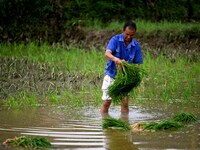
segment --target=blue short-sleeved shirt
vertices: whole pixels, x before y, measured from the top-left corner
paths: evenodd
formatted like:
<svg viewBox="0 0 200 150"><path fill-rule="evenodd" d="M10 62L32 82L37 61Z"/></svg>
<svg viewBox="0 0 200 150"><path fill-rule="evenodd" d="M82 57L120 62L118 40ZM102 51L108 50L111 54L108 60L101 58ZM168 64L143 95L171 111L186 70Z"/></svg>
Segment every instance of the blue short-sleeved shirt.
<svg viewBox="0 0 200 150"><path fill-rule="evenodd" d="M132 39L132 40L127 47L125 44L124 39L124 34L122 33L123 34L116 35L112 37L108 44L106 48L107 51L108 49L112 51L112 55L123 60L127 61L128 63L141 64L143 63L142 53L141 48L139 44L136 40ZM105 74L106 74L113 78L116 76L117 72L116 65L114 61L108 60L106 66L105 70Z"/></svg>

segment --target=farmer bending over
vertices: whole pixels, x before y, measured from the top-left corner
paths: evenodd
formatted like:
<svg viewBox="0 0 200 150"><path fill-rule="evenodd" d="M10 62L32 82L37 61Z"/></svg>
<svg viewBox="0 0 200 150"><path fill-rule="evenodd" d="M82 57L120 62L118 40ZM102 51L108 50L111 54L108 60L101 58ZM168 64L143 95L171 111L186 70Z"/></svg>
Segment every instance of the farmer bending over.
<svg viewBox="0 0 200 150"><path fill-rule="evenodd" d="M114 79L117 73L117 67L121 66L123 60L127 61L128 63L141 64L143 63L142 53L141 48L139 44L134 38L136 31L136 24L133 22L126 22L124 25L123 29L123 33L113 36L110 40L107 46L105 53L105 57L107 60L106 68L105 69L105 76L103 80L102 89L103 94L102 97L103 103L100 110L101 113L108 113L109 108L111 104L111 97L107 94L108 92L108 88L114 81ZM125 96L121 103L121 113L127 113L129 112L128 103L128 96Z"/></svg>

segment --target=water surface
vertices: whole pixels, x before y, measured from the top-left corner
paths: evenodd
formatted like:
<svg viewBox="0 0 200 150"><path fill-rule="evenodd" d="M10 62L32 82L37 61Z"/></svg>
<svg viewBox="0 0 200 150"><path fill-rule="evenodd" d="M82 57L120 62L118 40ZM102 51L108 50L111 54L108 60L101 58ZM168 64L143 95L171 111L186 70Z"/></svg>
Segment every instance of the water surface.
<svg viewBox="0 0 200 150"><path fill-rule="evenodd" d="M10 149L1 144L8 138L13 138L16 136L28 135L26 136L42 136L47 137L54 147L49 149L76 150L132 150L169 149L200 149L200 128L199 123L193 124L185 128L179 130L173 131L145 132L126 132L112 129L106 130L102 130L102 117L99 112L99 108L92 107L76 108L70 108L66 106L59 107L60 106L44 107L22 109L0 109L0 149ZM130 113L127 115L121 115L119 106L112 106L109 115L115 118L120 118L131 124L138 122L157 121L165 119L174 113L179 111L177 109L157 107L152 108L148 107L142 107L131 105L130 108ZM199 116L198 110L190 109Z"/></svg>

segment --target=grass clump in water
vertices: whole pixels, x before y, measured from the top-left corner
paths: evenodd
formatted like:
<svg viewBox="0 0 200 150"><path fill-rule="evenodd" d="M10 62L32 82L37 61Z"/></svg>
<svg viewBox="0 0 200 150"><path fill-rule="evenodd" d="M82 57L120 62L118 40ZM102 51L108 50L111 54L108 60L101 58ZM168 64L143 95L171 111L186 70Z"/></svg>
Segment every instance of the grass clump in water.
<svg viewBox="0 0 200 150"><path fill-rule="evenodd" d="M173 118L174 121L179 122L183 124L188 124L198 121L198 117L193 114L189 112L182 112L180 113L175 115Z"/></svg>
<svg viewBox="0 0 200 150"><path fill-rule="evenodd" d="M159 123L153 122L145 124L144 125L144 130L163 130L174 129L178 129L183 127L183 125L177 122L169 120L164 120L166 121L163 121Z"/></svg>
<svg viewBox="0 0 200 150"><path fill-rule="evenodd" d="M139 86L142 80L142 78L145 73L143 69L133 64L130 64L124 61L123 62L121 67L119 67L118 72L116 78L114 82L108 89L108 93L111 97L114 104L118 104L122 99L123 97L128 95L129 92L135 88Z"/></svg>
<svg viewBox="0 0 200 150"><path fill-rule="evenodd" d="M171 119L167 119L160 122L149 122L136 123L132 125L130 125L122 121L122 120L109 117L110 118L105 118L103 121L103 128L115 128L113 127L119 128L124 130L128 130L132 129L132 131L151 131L168 130L177 130L177 129L185 127L188 124L190 124L198 121L198 118L193 114L189 112L183 112L176 115Z"/></svg>
<svg viewBox="0 0 200 150"><path fill-rule="evenodd" d="M172 119L165 120L159 123L155 122L146 123L142 123L139 125L143 127L141 128L144 130L161 130L174 129L178 129L184 127L184 126L198 121L198 117L193 114L194 113L188 112L182 112L180 113L179 113L173 116Z"/></svg>
<svg viewBox="0 0 200 150"><path fill-rule="evenodd" d="M120 119L117 119L109 117L108 118L104 118L103 121L103 129L114 127L119 128L126 131L130 130L131 128L129 124L125 122Z"/></svg>
<svg viewBox="0 0 200 150"><path fill-rule="evenodd" d="M27 136L19 136L21 137L16 137L12 139L8 139L2 143L5 145L8 145L20 147L27 148L32 148L36 149L41 148L46 148L51 147L51 143L46 139L48 138L42 137L35 137L31 138Z"/></svg>

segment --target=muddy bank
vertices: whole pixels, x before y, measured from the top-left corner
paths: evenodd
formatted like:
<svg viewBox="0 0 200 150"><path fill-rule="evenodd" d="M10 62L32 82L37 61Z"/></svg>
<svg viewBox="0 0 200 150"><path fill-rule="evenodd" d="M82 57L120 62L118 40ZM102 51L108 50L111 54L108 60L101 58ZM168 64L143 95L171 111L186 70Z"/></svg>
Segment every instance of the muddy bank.
<svg viewBox="0 0 200 150"><path fill-rule="evenodd" d="M162 54L171 59L174 60L179 56L181 55L188 58L190 60L195 61L197 60L200 53L200 31L194 27L194 28L177 31L163 31L159 30L152 32L139 32L137 33L135 38L140 44L143 50L143 53L149 52L155 56L155 57L161 54ZM79 47L84 49L89 50L94 48L98 50L104 50L109 40L113 35L121 33L121 30L112 30L108 31L104 30L99 31L95 30L86 30L77 28L73 33L69 34L67 44L73 44Z"/></svg>
<svg viewBox="0 0 200 150"><path fill-rule="evenodd" d="M71 90L80 90L81 86L81 85L90 86L99 86L101 79L102 78L98 76L90 77L86 75L83 75L79 73L69 73L61 71L55 66L50 65L48 64L40 63L36 63L29 60L24 59L20 59L3 57L1 55L0 60L0 99L2 99L6 98L10 96L15 96L15 95L20 93L21 92L34 93L38 95L47 95L51 93L55 93L59 94L61 91L70 89Z"/></svg>
<svg viewBox="0 0 200 150"><path fill-rule="evenodd" d="M200 51L200 30L198 25L185 29L181 29L179 30L175 29L148 31L138 31L135 38L141 45L142 49L146 52L148 51L156 56L162 53L170 58L181 54L188 57L191 59L197 58L195 55L199 55ZM70 28L65 30L58 38L60 40L54 40L51 35L47 30L44 34L43 32L37 33L29 33L27 30L27 33L21 33L20 36L14 35L16 36L12 36L1 34L0 37L0 41L3 42L10 43L17 42L21 43L22 42L26 44L32 41L37 42L40 46L44 41L50 43L48 44L62 43L66 49L68 45L72 44L78 47L84 48L87 50L94 49L101 50L105 48L109 40L113 35L121 33L121 29L117 30L109 30L103 29L105 30L84 29L84 27L77 25L75 25Z"/></svg>

